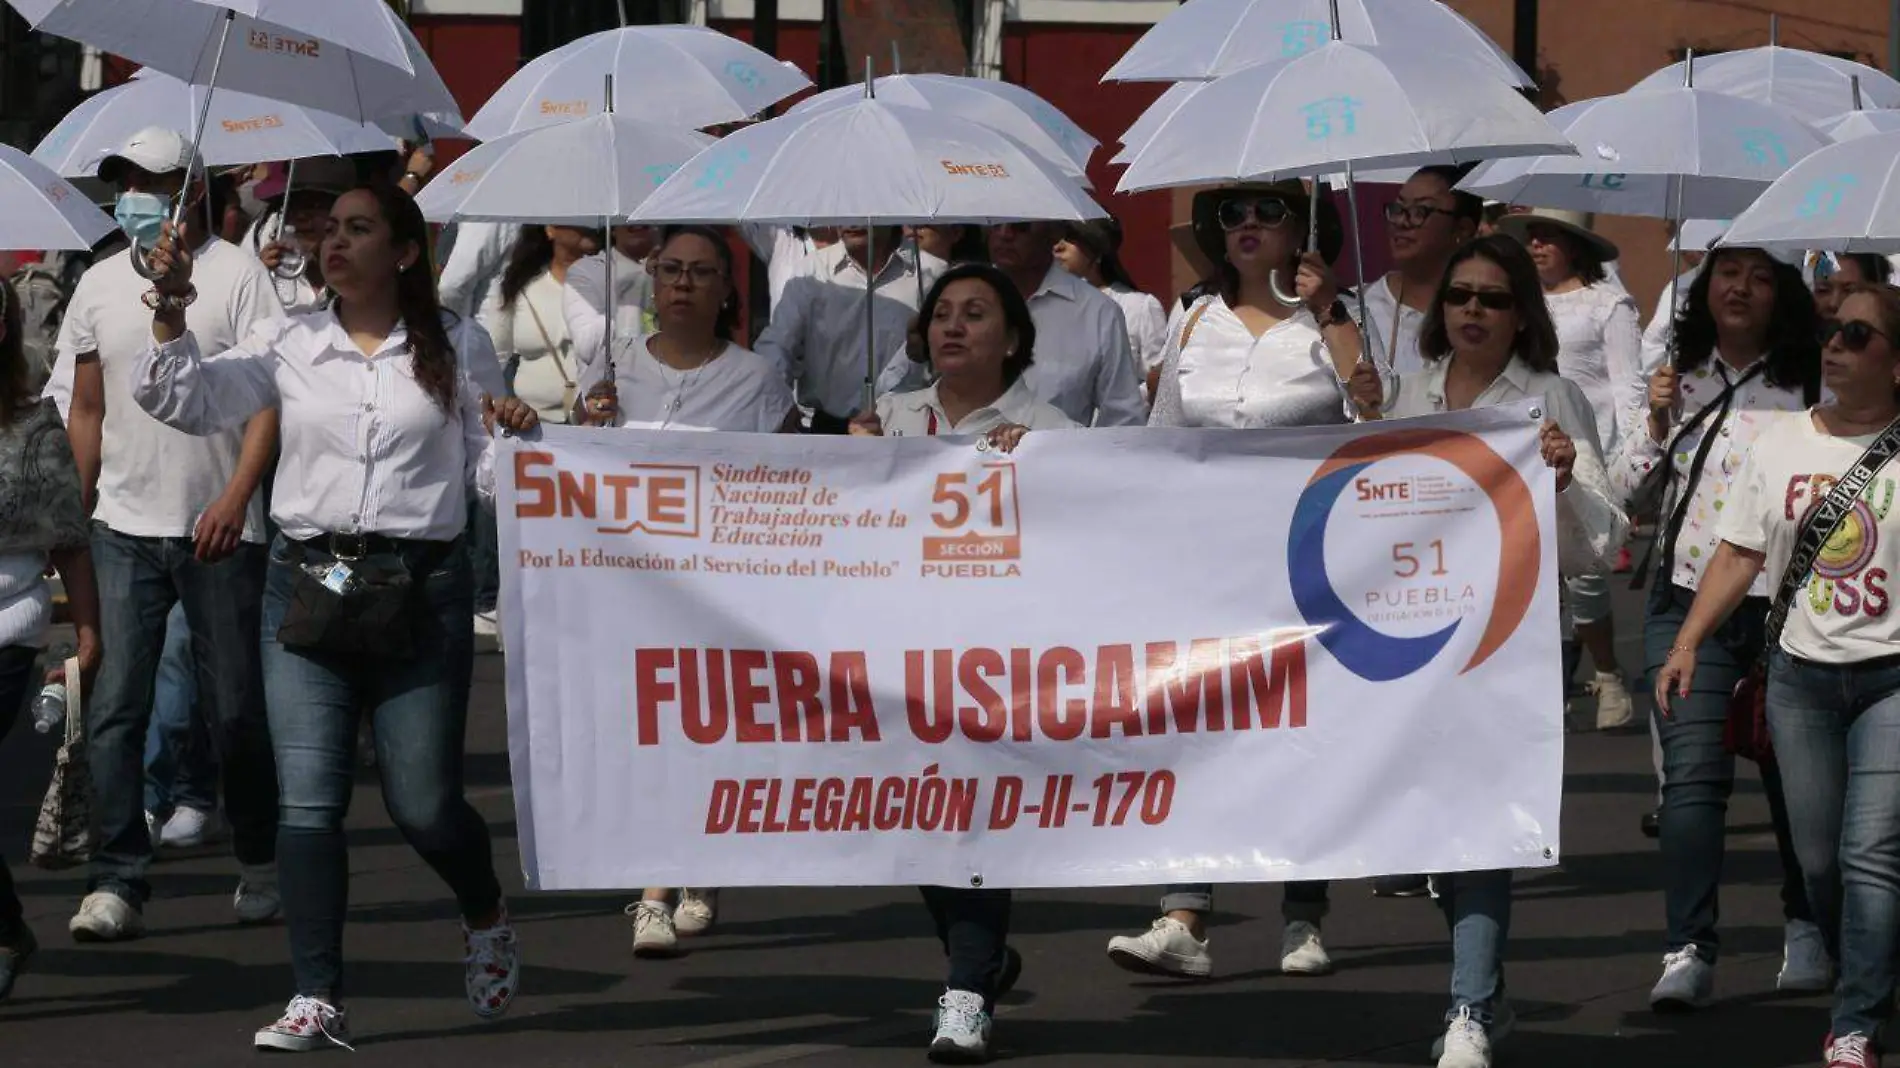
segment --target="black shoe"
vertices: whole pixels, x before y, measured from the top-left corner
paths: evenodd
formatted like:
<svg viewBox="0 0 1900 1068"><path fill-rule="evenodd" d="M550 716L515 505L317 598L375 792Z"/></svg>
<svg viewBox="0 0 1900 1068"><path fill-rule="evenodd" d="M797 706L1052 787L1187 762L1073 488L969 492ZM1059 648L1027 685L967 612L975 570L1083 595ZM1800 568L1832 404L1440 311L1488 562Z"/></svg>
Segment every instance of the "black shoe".
<svg viewBox="0 0 1900 1068"><path fill-rule="evenodd" d="M1372 891L1377 898L1413 898L1429 896L1430 892L1429 877L1421 875L1408 875L1404 876L1387 876L1375 878Z"/></svg>
<svg viewBox="0 0 1900 1068"><path fill-rule="evenodd" d="M1004 961L996 982L992 1003L998 1002L1013 989L1020 977L1023 967L1023 957L1012 947L1004 946Z"/></svg>
<svg viewBox="0 0 1900 1068"><path fill-rule="evenodd" d="M1640 823L1641 833L1646 837L1652 839L1660 838L1660 809L1658 808L1642 815Z"/></svg>
<svg viewBox="0 0 1900 1068"><path fill-rule="evenodd" d="M37 941L31 930L22 926L21 937L14 945L0 947L0 1002L10 995L16 979L26 968L38 949Z"/></svg>

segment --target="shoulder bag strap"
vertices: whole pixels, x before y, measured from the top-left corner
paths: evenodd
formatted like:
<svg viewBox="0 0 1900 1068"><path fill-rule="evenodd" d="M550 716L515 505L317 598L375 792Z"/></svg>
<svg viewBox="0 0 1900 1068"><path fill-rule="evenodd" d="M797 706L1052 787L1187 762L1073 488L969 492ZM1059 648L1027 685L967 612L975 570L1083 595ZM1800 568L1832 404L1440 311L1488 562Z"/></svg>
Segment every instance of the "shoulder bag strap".
<svg viewBox="0 0 1900 1068"><path fill-rule="evenodd" d="M1179 349L1184 351L1188 344L1197 325L1212 303L1212 297L1204 297L1198 300L1188 315L1181 334Z"/></svg>
<svg viewBox="0 0 1900 1068"><path fill-rule="evenodd" d="M1765 628L1764 651L1772 651L1777 645L1795 594L1805 581L1816 558L1828 539L1832 537L1857 499L1862 495L1879 471L1900 452L1900 418L1883 430L1809 517L1799 533L1794 549L1772 603Z"/></svg>
<svg viewBox="0 0 1900 1068"><path fill-rule="evenodd" d="M1637 588L1651 573L1651 560L1660 544L1662 552L1662 567L1667 572L1673 571L1677 543L1689 506L1700 480L1709 454L1724 424L1739 389L1765 368L1765 362L1760 362L1729 384L1715 400L1701 409L1685 423L1663 448L1664 479L1672 477L1675 459L1681 442L1706 422L1710 423L1693 459L1687 481L1670 511L1662 540L1652 543L1634 573L1632 588Z"/></svg>

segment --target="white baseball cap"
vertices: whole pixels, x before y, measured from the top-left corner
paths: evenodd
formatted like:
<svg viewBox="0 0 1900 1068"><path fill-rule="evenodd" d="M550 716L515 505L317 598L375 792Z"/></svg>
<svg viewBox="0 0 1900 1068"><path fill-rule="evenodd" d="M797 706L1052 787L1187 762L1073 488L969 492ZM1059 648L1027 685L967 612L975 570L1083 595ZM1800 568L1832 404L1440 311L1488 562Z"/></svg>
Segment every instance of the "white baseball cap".
<svg viewBox="0 0 1900 1068"><path fill-rule="evenodd" d="M138 131L116 152L101 161L97 173L101 180L114 183L119 181L125 167L130 164L152 174L161 175L183 170L197 163L187 139L175 130L154 126Z"/></svg>

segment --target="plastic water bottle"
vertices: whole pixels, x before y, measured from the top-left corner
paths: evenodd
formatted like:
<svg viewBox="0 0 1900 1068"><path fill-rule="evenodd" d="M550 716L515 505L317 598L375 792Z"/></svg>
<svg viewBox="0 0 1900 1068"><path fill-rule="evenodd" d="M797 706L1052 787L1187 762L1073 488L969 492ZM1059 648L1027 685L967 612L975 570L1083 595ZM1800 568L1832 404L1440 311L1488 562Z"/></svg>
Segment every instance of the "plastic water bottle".
<svg viewBox="0 0 1900 1068"><path fill-rule="evenodd" d="M37 733L48 734L57 727L63 726L66 718L67 702L67 689L62 683L50 683L37 695L32 704L33 725Z"/></svg>

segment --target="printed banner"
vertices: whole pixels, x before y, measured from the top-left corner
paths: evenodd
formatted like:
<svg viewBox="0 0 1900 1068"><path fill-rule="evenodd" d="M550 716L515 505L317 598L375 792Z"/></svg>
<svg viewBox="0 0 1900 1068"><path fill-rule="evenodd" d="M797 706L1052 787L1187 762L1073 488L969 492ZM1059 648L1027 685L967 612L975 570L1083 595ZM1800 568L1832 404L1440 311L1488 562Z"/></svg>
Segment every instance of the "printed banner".
<svg viewBox="0 0 1900 1068"><path fill-rule="evenodd" d="M1013 456L942 438L865 439L547 428L538 441L505 443L499 500L512 763L524 864L532 888L555 890L683 886L928 884L1034 887L1296 880L1553 865L1557 862L1563 738L1552 473L1540 461L1532 409L1514 406L1402 423L1301 431L1098 430L1030 433Z"/></svg>

